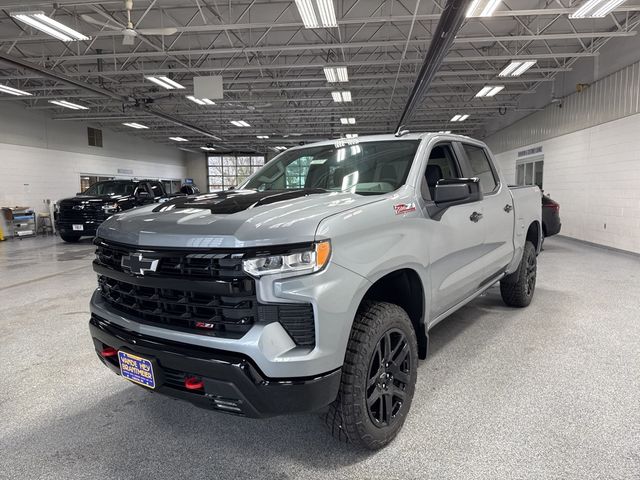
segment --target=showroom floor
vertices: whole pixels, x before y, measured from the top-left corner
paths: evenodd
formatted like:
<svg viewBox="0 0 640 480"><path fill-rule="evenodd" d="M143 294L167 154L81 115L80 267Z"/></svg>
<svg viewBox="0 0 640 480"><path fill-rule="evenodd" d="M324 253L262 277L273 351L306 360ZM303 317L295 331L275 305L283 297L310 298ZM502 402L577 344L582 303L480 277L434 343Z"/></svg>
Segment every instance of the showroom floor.
<svg viewBox="0 0 640 480"><path fill-rule="evenodd" d="M400 435L389 447L378 453L364 452L333 442L315 415L299 415L258 421L212 413L146 391L114 375L98 362L88 332L88 298L96 283L90 265L93 249L89 239L75 245L62 244L56 237L0 242L0 453L0 477L15 479L46 478L82 479L269 478L472 478L591 478L640 478L640 259L560 238L549 239L541 256L536 296L531 307L519 311L503 306L496 288L435 328L431 335L431 358L421 364L412 411Z"/></svg>

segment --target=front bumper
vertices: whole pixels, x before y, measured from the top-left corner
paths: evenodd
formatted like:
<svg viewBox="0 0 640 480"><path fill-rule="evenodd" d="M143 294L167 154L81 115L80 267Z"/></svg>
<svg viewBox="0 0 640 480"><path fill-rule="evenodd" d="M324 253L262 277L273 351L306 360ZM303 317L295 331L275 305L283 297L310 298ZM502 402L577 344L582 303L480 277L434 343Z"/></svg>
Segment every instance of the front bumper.
<svg viewBox="0 0 640 480"><path fill-rule="evenodd" d="M308 378L274 379L266 377L251 360L243 355L169 341L158 338L145 336L123 328L93 314L90 321L90 330L98 356L106 366L119 375L120 371L116 357L104 358L99 354L106 346L136 354L153 362L156 381L155 392L186 400L200 407L252 417L264 417L282 414L314 411L326 406L336 398L340 384L341 368ZM194 392L184 387L184 380L187 376L200 378L204 385L203 391Z"/></svg>
<svg viewBox="0 0 640 480"><path fill-rule="evenodd" d="M57 232L73 235L90 236L95 236L98 228L102 222L100 221L81 221L63 220L59 220L55 222ZM84 230L74 230L72 225L82 225Z"/></svg>

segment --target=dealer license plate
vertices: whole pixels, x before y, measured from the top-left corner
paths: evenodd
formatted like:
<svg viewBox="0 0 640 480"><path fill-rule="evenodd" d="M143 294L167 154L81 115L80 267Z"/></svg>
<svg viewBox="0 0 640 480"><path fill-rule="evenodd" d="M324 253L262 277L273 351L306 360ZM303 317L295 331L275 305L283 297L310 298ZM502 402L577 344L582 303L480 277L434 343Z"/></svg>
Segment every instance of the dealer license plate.
<svg viewBox="0 0 640 480"><path fill-rule="evenodd" d="M118 354L121 373L122 376L133 382L147 387L152 389L155 388L155 381L152 362L149 360L127 352L119 351Z"/></svg>
<svg viewBox="0 0 640 480"><path fill-rule="evenodd" d="M83 231L83 225L73 224L72 228L73 228L74 231Z"/></svg>

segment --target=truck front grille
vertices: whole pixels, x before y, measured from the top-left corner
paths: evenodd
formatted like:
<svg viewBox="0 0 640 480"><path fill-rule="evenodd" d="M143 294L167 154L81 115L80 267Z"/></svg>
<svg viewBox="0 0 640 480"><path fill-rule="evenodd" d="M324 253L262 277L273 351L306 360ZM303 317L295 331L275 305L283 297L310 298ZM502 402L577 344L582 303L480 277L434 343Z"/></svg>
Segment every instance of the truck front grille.
<svg viewBox="0 0 640 480"><path fill-rule="evenodd" d="M237 339L245 335L255 323L279 322L298 346L315 346L315 325L312 305L300 303L260 304L257 299L254 279L242 271L242 261L245 251L218 251L208 250L200 253L171 250L152 250L113 244L97 239L96 259L94 263L102 298L114 309L139 322L197 334ZM158 260L155 272L146 272L142 275L131 274L122 264L122 259L132 254L142 254L145 259Z"/></svg>
<svg viewBox="0 0 640 480"><path fill-rule="evenodd" d="M107 219L109 215L104 212L101 204L95 206L91 205L81 205L60 203L59 210L57 216L57 220L62 223L83 223L87 221L102 222ZM77 207L82 207L81 209Z"/></svg>

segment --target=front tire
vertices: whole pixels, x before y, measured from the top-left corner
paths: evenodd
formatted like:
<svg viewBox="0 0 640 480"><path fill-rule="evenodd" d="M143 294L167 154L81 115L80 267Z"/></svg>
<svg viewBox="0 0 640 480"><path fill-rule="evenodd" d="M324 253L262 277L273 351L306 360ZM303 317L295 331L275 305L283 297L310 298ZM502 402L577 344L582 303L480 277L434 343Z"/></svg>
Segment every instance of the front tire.
<svg viewBox="0 0 640 480"><path fill-rule="evenodd" d="M517 270L500 281L500 290L503 301L509 306L516 307L525 307L529 305L534 295L537 272L537 260L536 249L532 242L526 241L522 258Z"/></svg>
<svg viewBox="0 0 640 480"><path fill-rule="evenodd" d="M410 318L400 306L383 302L365 301L361 307L354 321L346 353L338 397L330 406L325 418L325 422L336 439L371 449L379 449L391 442L402 427L411 405L416 383L418 357L416 336Z"/></svg>

